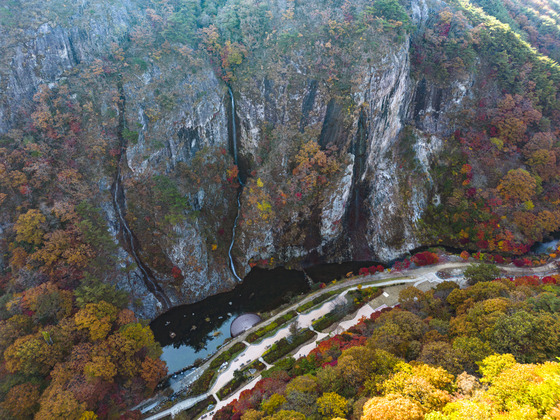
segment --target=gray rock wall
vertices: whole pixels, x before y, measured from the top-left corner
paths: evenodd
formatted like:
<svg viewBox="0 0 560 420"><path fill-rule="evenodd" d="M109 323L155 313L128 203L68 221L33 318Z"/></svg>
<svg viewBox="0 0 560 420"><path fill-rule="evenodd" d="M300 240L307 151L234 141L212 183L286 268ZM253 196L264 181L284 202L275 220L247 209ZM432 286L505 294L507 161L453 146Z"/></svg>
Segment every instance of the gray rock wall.
<svg viewBox="0 0 560 420"><path fill-rule="evenodd" d="M348 98L337 96L332 82L317 76L316 63L303 60L305 50L291 50L279 65L274 57L260 56L262 73L243 76L233 82L241 154L249 169L259 170L271 192L275 183L290 175L287 158L293 144L293 133L316 139L323 148L333 145L337 147L341 168L321 194L302 211L276 209L276 218L256 226L240 226L233 251L239 272L243 274L250 270L249 261L274 258L277 265L301 266L314 261L330 262L357 259L391 260L420 245L416 225L428 203L438 198L430 174L430 167L443 148L441 139L453 131L452 115L463 107L473 79L442 89L425 80L414 80L411 76L409 42L407 37L398 42L383 43L352 65ZM125 164L122 169L125 198L135 191L126 191L127 186L155 175L172 173L181 162L189 164L200 149L221 147L228 151L231 121L226 84L217 77L209 61L196 63L196 72L173 58L160 62L138 56L147 63L146 69L122 69L122 90L126 128L139 132L137 141L127 143ZM132 24L143 14L134 0L119 0L107 5L100 1L76 2L76 11L67 22L45 21L28 30L18 43L2 44L5 65L0 66L0 135L28 120L29 105L40 84L57 84L110 52L112 43L124 43ZM208 231L217 228L206 224L208 219L186 218L173 227L173 233L157 241L167 261L180 269L184 277L179 285L168 275L154 272L157 280L174 305L198 301L207 296L234 287L235 280L226 263L208 249ZM218 204L226 216L225 225L233 224L236 203L210 182L187 197L197 212L211 212ZM153 318L162 308L142 283L140 272L134 271L121 275L120 286L144 302L135 310L142 316ZM106 174L98 183L104 202L100 203L111 226L114 239L118 241L117 225L109 196L111 180ZM442 3L412 0L409 8L419 31L433 9L440 10ZM405 126L413 126L411 145L418 163L414 171L404 164L399 151ZM263 129L266 125L276 130L278 140L268 161L259 161L264 142ZM118 252L122 269L132 260L123 247ZM272 8L277 15L284 13L289 3L278 1ZM241 199L242 212L251 205L244 194ZM310 12L320 6L312 1L304 5ZM284 24L296 28L297 21Z"/></svg>

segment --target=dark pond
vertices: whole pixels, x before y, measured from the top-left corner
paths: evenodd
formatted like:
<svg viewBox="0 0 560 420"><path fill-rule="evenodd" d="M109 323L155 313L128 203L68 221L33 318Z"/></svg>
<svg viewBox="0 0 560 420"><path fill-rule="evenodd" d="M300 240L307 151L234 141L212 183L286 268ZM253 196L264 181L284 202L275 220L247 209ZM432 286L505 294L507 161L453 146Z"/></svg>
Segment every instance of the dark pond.
<svg viewBox="0 0 560 420"><path fill-rule="evenodd" d="M196 359L205 357L216 352L218 348L230 335L230 326L236 316L248 312L260 313L272 310L289 301L293 297L307 292L311 289L302 271L279 268L268 270L254 267L241 284L231 291L210 297L197 303L175 307L155 319L150 325L154 333L155 338L163 347L162 360L166 361L170 374L193 364ZM314 282L327 282L344 277L346 273L376 264L375 262L348 262L340 264L325 264L307 268L305 271ZM170 335L172 331L175 335L173 339Z"/></svg>
<svg viewBox="0 0 560 420"><path fill-rule="evenodd" d="M192 364L196 359L205 357L215 352L220 345L230 336L229 331L230 325L236 316L246 312L253 312L257 313L269 311L288 301L293 297L309 290L309 286L302 272L280 268L271 271L254 268L245 278L243 282L232 291L216 295L199 302L174 308L152 321L151 327L154 332L155 338L163 347L163 353L161 357L168 365L169 372L174 372ZM175 333L175 338L170 337L171 332Z"/></svg>

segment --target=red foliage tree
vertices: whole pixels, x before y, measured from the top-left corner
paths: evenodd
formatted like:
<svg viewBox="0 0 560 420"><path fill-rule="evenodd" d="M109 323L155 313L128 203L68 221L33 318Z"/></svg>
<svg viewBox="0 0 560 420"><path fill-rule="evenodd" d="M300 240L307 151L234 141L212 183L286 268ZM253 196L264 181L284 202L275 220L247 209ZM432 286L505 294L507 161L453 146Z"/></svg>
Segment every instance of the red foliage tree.
<svg viewBox="0 0 560 420"><path fill-rule="evenodd" d="M427 251L426 251L419 253L415 254L412 258L412 261L418 266L424 266L434 264L438 262L439 262L439 258L437 254Z"/></svg>
<svg viewBox="0 0 560 420"><path fill-rule="evenodd" d="M557 282L555 278L551 276L547 276L543 278L542 279L542 283L545 284L557 284Z"/></svg>

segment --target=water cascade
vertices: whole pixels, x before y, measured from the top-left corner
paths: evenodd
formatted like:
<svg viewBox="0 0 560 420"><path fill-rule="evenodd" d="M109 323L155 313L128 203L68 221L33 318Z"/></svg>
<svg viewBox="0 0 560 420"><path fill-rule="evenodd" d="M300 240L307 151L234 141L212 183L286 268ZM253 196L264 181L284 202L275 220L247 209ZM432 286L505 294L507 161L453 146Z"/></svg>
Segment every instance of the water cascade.
<svg viewBox="0 0 560 420"><path fill-rule="evenodd" d="M168 309L172 306L170 301L153 279L149 269L145 265L136 252L135 239L133 234L124 216L123 210L118 196L124 197L124 194L121 182L120 163L120 159L119 159L116 179L113 188L113 204L122 228L123 237L129 248L130 252L142 274L144 282L147 288L162 304L164 309Z"/></svg>
<svg viewBox="0 0 560 420"><path fill-rule="evenodd" d="M358 232L360 229L360 221L362 202L363 198L362 196L363 192L362 179L367 163L367 139L366 114L362 109L358 123L358 130L355 138L352 144L352 153L354 156L354 166L352 184L351 198L350 202L352 223L350 227L353 232Z"/></svg>
<svg viewBox="0 0 560 420"><path fill-rule="evenodd" d="M234 222L232 230L232 239L228 251L228 255L230 263L230 267L233 274L238 281L242 283L242 279L238 275L235 268L233 258L231 253L234 245L237 224L240 213L240 198L243 191L243 187L244 185L238 171L238 180L240 185L238 190L237 197L237 213ZM231 101L231 110L232 132L232 145L234 161L235 165L239 168L238 162L237 139L236 121L235 116L236 115L235 108L235 102L233 93L230 87L228 85L228 90Z"/></svg>
<svg viewBox="0 0 560 420"><path fill-rule="evenodd" d="M352 252L353 258L360 260L365 260L370 259L371 253L367 244L367 240L365 236L367 215L364 210L363 200L366 197L365 184L362 179L366 170L367 162L368 133L367 130L367 115L362 108L358 123L358 129L351 147L351 152L354 156L354 162L351 191L345 218L345 227L352 245Z"/></svg>
<svg viewBox="0 0 560 420"><path fill-rule="evenodd" d="M113 205L122 229L123 238L128 246L130 252L142 274L144 283L147 288L163 306L164 310L171 308L172 304L161 288L154 279L150 269L142 261L136 250L135 237L131 230L125 217L125 199L121 176L121 162L126 150L127 145L122 134L125 125L124 116L124 95L122 92L122 86L118 86L121 91L121 102L119 111L121 116L119 120L118 134L121 146L117 164L117 173L112 188L112 193Z"/></svg>

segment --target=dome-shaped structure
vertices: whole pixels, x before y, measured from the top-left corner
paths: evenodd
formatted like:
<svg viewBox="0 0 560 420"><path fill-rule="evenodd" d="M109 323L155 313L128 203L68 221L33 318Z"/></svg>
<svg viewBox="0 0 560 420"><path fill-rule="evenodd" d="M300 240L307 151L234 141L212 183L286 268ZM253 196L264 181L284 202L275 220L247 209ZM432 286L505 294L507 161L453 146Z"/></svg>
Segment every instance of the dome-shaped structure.
<svg viewBox="0 0 560 420"><path fill-rule="evenodd" d="M255 325L259 323L261 319L259 315L252 313L246 313L248 314L243 314L237 317L232 323L230 327L230 333L232 338L237 336L241 334Z"/></svg>

